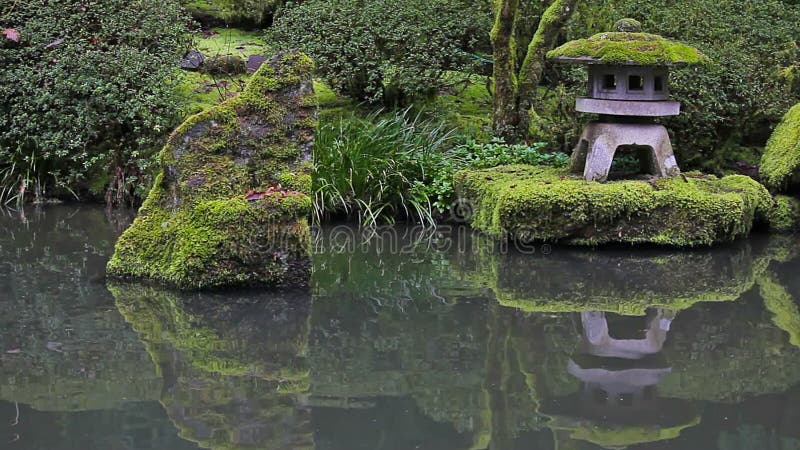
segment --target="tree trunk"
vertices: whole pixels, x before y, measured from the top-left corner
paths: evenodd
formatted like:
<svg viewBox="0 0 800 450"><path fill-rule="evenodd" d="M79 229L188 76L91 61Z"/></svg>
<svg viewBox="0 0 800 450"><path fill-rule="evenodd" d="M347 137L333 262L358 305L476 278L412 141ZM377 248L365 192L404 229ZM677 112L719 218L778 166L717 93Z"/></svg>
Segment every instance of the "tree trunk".
<svg viewBox="0 0 800 450"><path fill-rule="evenodd" d="M495 20L491 35L494 62L493 67L494 88L493 105L493 130L495 135L504 138L508 141L516 141L519 120L517 96L516 62L514 44L514 29L520 0L497 0L495 4Z"/></svg>
<svg viewBox="0 0 800 450"><path fill-rule="evenodd" d="M519 125L521 131L527 137L530 121L530 111L534 105L538 88L544 71L546 55L547 51L554 47L559 33L573 13L578 0L555 0L545 11L541 18L536 32L528 47L527 53L521 68L519 78L519 112L520 116Z"/></svg>
<svg viewBox="0 0 800 450"><path fill-rule="evenodd" d="M546 52L554 46L560 30L571 16L578 0L554 0L547 8L540 19L536 32L528 47L525 58L517 76L514 55L514 27L518 10L518 0L499 0L496 3L495 22L492 32L494 59L495 92L493 100L493 130L496 135L504 138L509 142L517 142L527 138L530 121L529 113L535 102L537 89L544 71Z"/></svg>

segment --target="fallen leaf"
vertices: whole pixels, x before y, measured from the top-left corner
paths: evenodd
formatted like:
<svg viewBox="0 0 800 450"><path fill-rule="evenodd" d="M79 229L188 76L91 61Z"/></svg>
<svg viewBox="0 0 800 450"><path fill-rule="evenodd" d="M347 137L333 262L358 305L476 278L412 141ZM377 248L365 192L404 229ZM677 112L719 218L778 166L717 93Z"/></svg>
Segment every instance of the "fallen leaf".
<svg viewBox="0 0 800 450"><path fill-rule="evenodd" d="M7 28L0 31L0 34L2 34L8 39L15 42L19 42L20 36L19 31L15 29L11 28Z"/></svg>

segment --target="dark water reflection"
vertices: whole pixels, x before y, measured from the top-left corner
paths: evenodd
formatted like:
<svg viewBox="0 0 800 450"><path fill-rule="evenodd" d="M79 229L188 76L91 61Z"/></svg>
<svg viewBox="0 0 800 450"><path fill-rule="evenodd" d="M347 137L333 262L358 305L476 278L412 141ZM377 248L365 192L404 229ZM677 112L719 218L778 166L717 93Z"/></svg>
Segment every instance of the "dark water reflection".
<svg viewBox="0 0 800 450"><path fill-rule="evenodd" d="M606 250L599 252L541 247L508 251L456 229L421 236L399 227L363 246L343 228L322 230L319 237L310 292L181 294L146 285L104 281L103 269L117 235L129 219L94 208L51 207L43 210L0 215L0 448L19 449L555 449L625 448L676 449L800 449L800 279L800 244L796 236L758 237L721 248L689 252Z"/></svg>

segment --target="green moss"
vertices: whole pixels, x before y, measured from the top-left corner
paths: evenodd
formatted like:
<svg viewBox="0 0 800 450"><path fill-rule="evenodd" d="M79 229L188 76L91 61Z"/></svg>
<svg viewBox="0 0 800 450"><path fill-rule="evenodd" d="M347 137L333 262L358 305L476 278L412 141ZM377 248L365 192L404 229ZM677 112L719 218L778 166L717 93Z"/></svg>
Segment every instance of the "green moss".
<svg viewBox="0 0 800 450"><path fill-rule="evenodd" d="M794 197L780 195L775 196L773 205L767 211L765 215L765 220L771 232L786 233L790 233L800 230L800 200Z"/></svg>
<svg viewBox="0 0 800 450"><path fill-rule="evenodd" d="M192 116L177 128L160 154L161 172L132 227L122 235L108 266L109 275L151 278L182 288L205 288L229 286L307 284L309 265L309 232L307 220L311 205L308 161L314 128L314 94L310 86L311 62L305 55L290 53L264 64L249 80L245 89L240 95L204 112ZM288 183L289 192L276 192L254 201L244 200L248 190L264 191L281 182Z"/></svg>
<svg viewBox="0 0 800 450"><path fill-rule="evenodd" d="M642 31L642 26L641 22L635 19L629 18L624 18L619 20L614 24L613 29L619 32L634 32L638 33Z"/></svg>
<svg viewBox="0 0 800 450"><path fill-rule="evenodd" d="M222 55L235 55L244 58L253 55L260 54L271 53L272 49L266 43L261 32L250 31L234 28L227 28L217 27L210 30L200 38L195 39L194 45L196 49L208 57Z"/></svg>
<svg viewBox="0 0 800 450"><path fill-rule="evenodd" d="M750 231L756 216L762 217L771 203L770 195L760 184L745 176L693 178L677 177L646 181L630 180L605 183L589 182L554 168L517 165L481 170L468 170L457 173L455 179L457 195L472 205L471 225L495 238L511 238L523 241L554 241L582 245L594 245L608 243L645 243L684 247L700 246L729 241L746 236Z"/></svg>
<svg viewBox="0 0 800 450"><path fill-rule="evenodd" d="M547 57L551 59L570 59L593 60L597 62L612 64L661 65L703 64L708 62L708 58L696 49L687 45L671 41L657 35L645 33L609 32L597 34L587 39L570 41L555 49L548 52Z"/></svg>
<svg viewBox="0 0 800 450"><path fill-rule="evenodd" d="M771 191L781 191L797 180L800 163L800 103L789 110L768 141L761 161L761 165L759 170L762 181Z"/></svg>
<svg viewBox="0 0 800 450"><path fill-rule="evenodd" d="M430 107L434 112L446 125L450 129L456 129L460 135L471 137L479 141L489 141L491 138L492 94L487 88L487 77L473 76L464 82L464 86L457 88L453 91L439 95L431 102Z"/></svg>
<svg viewBox="0 0 800 450"><path fill-rule="evenodd" d="M204 61L201 67L201 72L216 75L240 75L246 73L247 71L245 60L239 56L233 55L210 56Z"/></svg>

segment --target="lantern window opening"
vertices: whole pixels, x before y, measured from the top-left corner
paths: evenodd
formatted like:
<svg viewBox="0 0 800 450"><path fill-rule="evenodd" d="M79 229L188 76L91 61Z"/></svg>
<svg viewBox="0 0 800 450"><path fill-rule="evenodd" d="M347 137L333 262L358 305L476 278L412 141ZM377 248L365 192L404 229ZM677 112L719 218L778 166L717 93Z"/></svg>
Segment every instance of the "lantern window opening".
<svg viewBox="0 0 800 450"><path fill-rule="evenodd" d="M617 80L615 74L604 74L602 78L602 90L611 91L616 91L617 87Z"/></svg>
<svg viewBox="0 0 800 450"><path fill-rule="evenodd" d="M640 75L628 75L628 91L639 92L644 92L644 77Z"/></svg>
<svg viewBox="0 0 800 450"><path fill-rule="evenodd" d="M664 80L663 76L656 76L654 79L654 91L657 92L663 92L664 90Z"/></svg>

